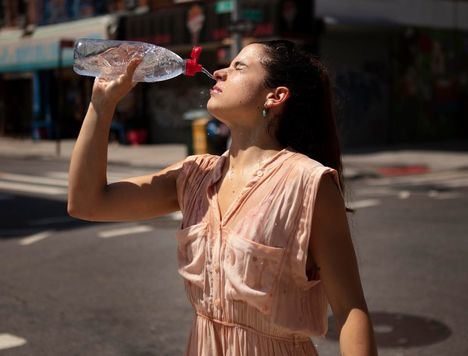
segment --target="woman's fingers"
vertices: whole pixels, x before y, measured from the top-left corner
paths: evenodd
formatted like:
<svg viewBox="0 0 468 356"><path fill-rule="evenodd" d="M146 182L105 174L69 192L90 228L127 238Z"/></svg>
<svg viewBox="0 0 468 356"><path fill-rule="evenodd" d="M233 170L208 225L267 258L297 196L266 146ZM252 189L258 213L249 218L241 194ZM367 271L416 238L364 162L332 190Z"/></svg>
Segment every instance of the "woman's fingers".
<svg viewBox="0 0 468 356"><path fill-rule="evenodd" d="M127 67L126 72L124 76L125 79L128 80L132 81L133 80L133 76L138 66L142 61L143 58L142 57L138 57L133 59L129 62L129 63Z"/></svg>
<svg viewBox="0 0 468 356"><path fill-rule="evenodd" d="M92 100L95 107L106 106L115 106L130 90L134 88L137 83L132 80L137 67L142 62L142 56L131 60L127 66L125 73L121 75L116 79L112 80L99 77L95 79L93 89Z"/></svg>

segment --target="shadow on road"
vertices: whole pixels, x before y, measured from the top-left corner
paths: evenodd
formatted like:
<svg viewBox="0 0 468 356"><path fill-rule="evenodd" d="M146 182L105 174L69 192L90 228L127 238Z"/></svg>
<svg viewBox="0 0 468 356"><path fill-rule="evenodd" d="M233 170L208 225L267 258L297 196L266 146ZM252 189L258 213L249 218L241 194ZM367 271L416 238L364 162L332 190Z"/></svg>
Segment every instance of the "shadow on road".
<svg viewBox="0 0 468 356"><path fill-rule="evenodd" d="M115 222L89 222L73 218L68 215L66 201L57 199L48 199L44 197L37 197L18 195L8 195L2 194L0 198L0 239L17 238L33 235L48 230L53 230L57 232L81 228L96 225L115 224ZM164 228L175 229L179 228L180 222L169 217L164 216L144 222L159 228Z"/></svg>
<svg viewBox="0 0 468 356"><path fill-rule="evenodd" d="M56 231L80 228L86 226L93 224L93 223L83 221L70 217L67 212L67 201L47 199L43 197L37 197L18 195L9 195L2 199L0 206L0 215L2 218L0 221L0 238L15 238L30 235L41 232L47 229L52 229Z"/></svg>
<svg viewBox="0 0 468 356"><path fill-rule="evenodd" d="M439 321L427 317L397 313L377 312L372 312L371 316L374 326L374 331L378 347L389 348L397 347L400 348L406 348L430 345L440 342L450 337L452 333L451 329L447 326ZM336 330L333 317L329 317L329 328L327 338L338 342L339 335Z"/></svg>

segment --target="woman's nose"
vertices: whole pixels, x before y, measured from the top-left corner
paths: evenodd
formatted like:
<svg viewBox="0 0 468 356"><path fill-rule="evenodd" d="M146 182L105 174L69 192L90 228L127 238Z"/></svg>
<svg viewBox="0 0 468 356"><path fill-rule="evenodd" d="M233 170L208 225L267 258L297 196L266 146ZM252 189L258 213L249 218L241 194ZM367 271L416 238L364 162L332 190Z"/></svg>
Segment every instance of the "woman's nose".
<svg viewBox="0 0 468 356"><path fill-rule="evenodd" d="M221 80L225 79L226 75L226 71L223 69L218 69L220 70L216 70L213 74L216 80Z"/></svg>

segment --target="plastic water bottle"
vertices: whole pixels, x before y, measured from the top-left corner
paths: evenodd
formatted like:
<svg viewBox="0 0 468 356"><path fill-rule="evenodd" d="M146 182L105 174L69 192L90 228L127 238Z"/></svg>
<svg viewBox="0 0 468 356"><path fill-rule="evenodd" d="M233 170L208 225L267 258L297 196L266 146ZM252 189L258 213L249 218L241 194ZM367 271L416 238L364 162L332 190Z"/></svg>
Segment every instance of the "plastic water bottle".
<svg viewBox="0 0 468 356"><path fill-rule="evenodd" d="M178 55L168 49L144 42L91 39L85 39L76 40L74 48L74 64L73 68L76 73L85 76L100 77L108 79L114 79L126 72L127 65L134 57L138 56L143 58L142 62L138 65L133 77L133 81L138 82L152 82L168 80L182 74L192 76L199 72L203 72L212 79L214 79L210 72L197 63L201 52L201 47L193 47L190 59L183 59Z"/></svg>

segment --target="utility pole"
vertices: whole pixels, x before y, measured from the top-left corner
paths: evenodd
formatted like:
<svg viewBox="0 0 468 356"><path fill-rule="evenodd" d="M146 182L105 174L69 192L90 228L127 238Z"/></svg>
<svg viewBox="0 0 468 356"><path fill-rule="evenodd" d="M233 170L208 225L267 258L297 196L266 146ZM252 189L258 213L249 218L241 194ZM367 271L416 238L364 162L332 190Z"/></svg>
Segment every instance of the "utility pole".
<svg viewBox="0 0 468 356"><path fill-rule="evenodd" d="M242 45L242 32L236 29L235 31L231 31L232 33L231 37L232 41L231 48L231 59L233 59L241 49ZM240 5L241 0L231 0L233 4L233 7L231 13L231 23L233 24L237 24L240 22L241 18L241 3Z"/></svg>

